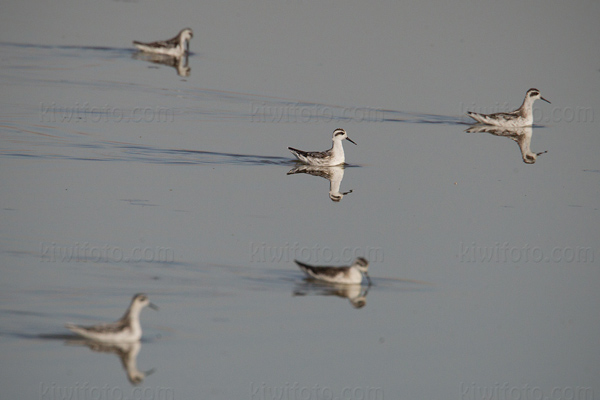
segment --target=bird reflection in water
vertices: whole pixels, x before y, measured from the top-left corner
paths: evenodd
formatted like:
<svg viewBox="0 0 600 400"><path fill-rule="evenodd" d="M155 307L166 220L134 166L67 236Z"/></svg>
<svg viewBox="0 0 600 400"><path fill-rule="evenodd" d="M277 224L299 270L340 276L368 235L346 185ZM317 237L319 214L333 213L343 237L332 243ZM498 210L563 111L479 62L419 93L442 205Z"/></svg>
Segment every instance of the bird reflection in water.
<svg viewBox="0 0 600 400"><path fill-rule="evenodd" d="M333 296L348 299L353 308L360 309L366 305L366 297L371 286L363 286L359 284L330 284L313 281L306 281L297 285L293 292L293 296L307 296L311 295L322 296Z"/></svg>
<svg viewBox="0 0 600 400"><path fill-rule="evenodd" d="M523 162L527 164L533 164L537 161L537 157L543 154L547 153L547 151L535 153L530 150L532 135L532 127L508 128L477 124L470 127L465 131L469 133L489 133L496 136L507 137L515 141L519 146L521 153Z"/></svg>
<svg viewBox="0 0 600 400"><path fill-rule="evenodd" d="M344 166L332 166L328 167L304 165L298 165L290 170L286 175L290 175L303 173L324 178L330 181L329 198L335 202L340 202L344 196L352 192L352 190L345 192L340 192L340 186L344 176Z"/></svg>
<svg viewBox="0 0 600 400"><path fill-rule="evenodd" d="M136 385L142 383L145 378L153 373L154 368L144 372L137 369L137 356L141 349L141 342L106 343L88 339L74 339L66 341L66 345L81 346L85 346L98 353L112 353L118 356L125 371L128 379L131 384Z"/></svg>
<svg viewBox="0 0 600 400"><path fill-rule="evenodd" d="M135 59L152 63L157 64L173 67L176 71L178 75L182 77L186 77L190 76L191 69L188 65L188 57L187 53L182 56L173 56L162 54L156 54L137 51L131 56Z"/></svg>

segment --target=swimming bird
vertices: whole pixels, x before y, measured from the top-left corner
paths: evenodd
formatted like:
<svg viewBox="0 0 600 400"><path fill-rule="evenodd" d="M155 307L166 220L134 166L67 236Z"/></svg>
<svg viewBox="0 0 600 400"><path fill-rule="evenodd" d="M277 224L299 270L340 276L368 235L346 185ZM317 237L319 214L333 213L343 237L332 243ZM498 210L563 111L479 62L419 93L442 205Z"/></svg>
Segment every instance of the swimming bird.
<svg viewBox="0 0 600 400"><path fill-rule="evenodd" d="M332 139L333 143L332 147L328 150L319 152L308 152L289 147L288 148L297 159L306 164L317 166L332 166L344 164L345 160L345 156L342 141L345 139L356 145L354 141L350 139L344 129L339 128L334 130Z"/></svg>
<svg viewBox="0 0 600 400"><path fill-rule="evenodd" d="M369 263L364 257L358 257L352 265L336 267L332 266L312 266L297 260L294 261L307 276L313 279L330 283L343 284L360 284L364 275L368 282L369 286L371 285L371 280L368 274L368 269Z"/></svg>
<svg viewBox="0 0 600 400"><path fill-rule="evenodd" d="M532 107L535 100L540 99L549 103L551 102L542 97L539 90L531 87L527 92L522 105L517 110L510 112L502 112L491 114L482 114L474 112L468 112L466 114L478 122L489 125L512 128L516 127L531 126L533 123L533 118Z"/></svg>
<svg viewBox="0 0 600 400"><path fill-rule="evenodd" d="M189 28L184 28L174 37L168 40L148 43L133 41L134 46L142 51L151 53L162 54L179 57L186 53L186 46L189 51L189 42L193 35L193 31Z"/></svg>
<svg viewBox="0 0 600 400"><path fill-rule="evenodd" d="M142 333L140 321L140 312L146 306L158 311L158 307L149 301L147 295L143 294L136 294L133 297L129 307L123 316L117 322L88 326L80 326L69 323L65 325L71 331L85 338L107 343L122 342L134 342L140 340Z"/></svg>

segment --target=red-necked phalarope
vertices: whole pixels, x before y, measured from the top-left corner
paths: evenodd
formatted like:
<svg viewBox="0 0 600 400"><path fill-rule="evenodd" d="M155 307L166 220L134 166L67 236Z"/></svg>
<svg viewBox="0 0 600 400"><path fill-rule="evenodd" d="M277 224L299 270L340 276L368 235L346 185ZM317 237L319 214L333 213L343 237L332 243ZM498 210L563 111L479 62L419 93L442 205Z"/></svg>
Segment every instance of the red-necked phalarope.
<svg viewBox="0 0 600 400"><path fill-rule="evenodd" d="M295 260L295 263L311 278L329 283L344 284L358 284L362 283L363 273L366 278L370 286L371 282L368 272L369 262L364 258L358 257L351 266L334 267L330 266L312 266Z"/></svg>
<svg viewBox="0 0 600 400"><path fill-rule="evenodd" d="M188 50L189 48L189 42L193 35L193 31L189 28L185 28L179 32L176 36L171 39L164 41L158 41L150 43L146 43L135 41L133 41L134 46L142 51L152 53L163 54L178 57L182 56L186 51L186 41Z"/></svg>
<svg viewBox="0 0 600 400"><path fill-rule="evenodd" d="M114 343L119 342L134 342L140 340L142 333L139 316L141 311L146 305L153 309L158 310L157 306L151 303L146 294L135 294L128 309L122 317L117 322L90 326L80 326L68 323L65 326L71 331L89 339L107 343L110 342Z"/></svg>
<svg viewBox="0 0 600 400"><path fill-rule="evenodd" d="M542 97L539 90L532 88L527 91L525 98L520 108L514 111L505 113L501 112L487 115L473 112L468 112L467 115L479 122L485 124L503 127L518 127L531 126L533 123L533 118L532 107L535 100L540 99L549 103L551 102Z"/></svg>
<svg viewBox="0 0 600 400"><path fill-rule="evenodd" d="M339 128L334 130L332 139L333 143L331 149L320 152L308 152L289 147L288 148L297 159L309 165L320 166L332 166L344 164L345 160L345 156L342 144L342 140L346 139L356 145L354 141L350 139L344 129Z"/></svg>

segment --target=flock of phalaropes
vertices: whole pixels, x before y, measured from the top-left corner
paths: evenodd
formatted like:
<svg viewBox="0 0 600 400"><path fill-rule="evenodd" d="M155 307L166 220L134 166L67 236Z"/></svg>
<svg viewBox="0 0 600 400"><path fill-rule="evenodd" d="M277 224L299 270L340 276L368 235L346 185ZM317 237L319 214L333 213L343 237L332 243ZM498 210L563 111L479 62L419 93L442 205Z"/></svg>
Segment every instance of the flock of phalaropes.
<svg viewBox="0 0 600 400"><path fill-rule="evenodd" d="M87 326L83 326L67 323L66 328L86 339L104 343L128 343L139 342L142 336L142 330L140 320L140 314L143 308L147 306L158 311L157 306L150 302L146 294L141 293L134 295L128 308L122 317L114 322ZM368 274L369 261L362 257L358 257L351 266L314 266L295 260L300 269L305 272L309 279L338 285L361 285L364 276L367 280L369 286L371 286L371 280Z"/></svg>
<svg viewBox="0 0 600 400"><path fill-rule="evenodd" d="M523 104L517 109L511 112L502 112L490 114L483 114L470 111L466 114L481 124L507 128L519 128L533 125L533 115L532 108L535 100L540 99L549 103L551 102L542 97L538 89L532 88L527 91ZM332 166L344 164L345 158L341 140L346 139L355 144L348 136L344 129L336 129L333 134L333 145L331 149L321 152L306 152L289 147L290 151L303 163L316 166ZM189 52L189 43L194 34L191 28L184 28L174 37L168 40L145 43L137 41L133 41L134 46L143 52L179 57Z"/></svg>
<svg viewBox="0 0 600 400"><path fill-rule="evenodd" d="M132 299L130 305L123 316L117 322L87 326L80 326L68 323L66 327L73 332L87 339L107 343L128 343L137 342L141 339L142 331L140 320L140 314L142 309L147 306L157 311L158 307L151 303L146 294L135 294ZM336 285L360 285L365 277L370 287L371 280L368 274L369 263L365 258L359 257L349 266L313 266L297 260L294 261L309 279ZM528 90L521 106L514 111L489 114L482 114L468 111L467 115L482 125L484 130L488 129L501 128L513 129L530 127L533 123L533 115L532 108L535 100L540 99L549 103L551 102L542 97L539 90L533 88ZM344 129L339 128L334 130L332 139L333 144L330 149L323 151L307 152L290 147L288 148L299 161L310 166L321 167L339 166L345 164L345 156L342 141L347 140L356 145ZM193 31L189 28L184 28L176 36L169 40L146 43L136 41L132 42L140 51L154 54L158 54L176 57L181 57L189 51L189 42L193 35ZM528 146L523 152L523 159L533 163L538 154L531 153Z"/></svg>

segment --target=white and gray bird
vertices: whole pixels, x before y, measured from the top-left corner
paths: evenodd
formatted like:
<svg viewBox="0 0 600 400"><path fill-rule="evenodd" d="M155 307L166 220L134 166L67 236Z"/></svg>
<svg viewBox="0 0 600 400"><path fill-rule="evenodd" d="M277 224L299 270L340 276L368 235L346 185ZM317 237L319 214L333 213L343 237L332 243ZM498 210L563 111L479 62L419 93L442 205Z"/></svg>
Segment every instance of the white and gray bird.
<svg viewBox="0 0 600 400"><path fill-rule="evenodd" d="M350 139L344 129L339 128L334 130L332 139L333 143L332 147L328 150L319 152L318 151L310 152L299 150L291 147L287 147L297 159L306 164L317 166L334 166L344 164L345 160L345 156L342 141L345 139L356 145L354 141Z"/></svg>
<svg viewBox="0 0 600 400"><path fill-rule="evenodd" d="M180 57L188 51L189 51L189 42L193 36L193 31L189 28L184 28L174 37L168 40L147 43L136 41L132 41L135 47L144 52L159 54L163 54L176 57Z"/></svg>
<svg viewBox="0 0 600 400"><path fill-rule="evenodd" d="M85 338L106 343L125 342L134 342L140 340L142 333L140 321L140 312L146 305L153 309L158 310L158 307L149 301L147 295L143 294L136 294L133 297L129 307L125 313L117 322L101 324L90 326L79 326L68 322L65 326L71 331Z"/></svg>
<svg viewBox="0 0 600 400"><path fill-rule="evenodd" d="M522 105L517 110L510 112L502 112L491 114L482 114L474 112L467 112L467 115L480 123L495 126L511 128L529 126L533 125L533 114L532 110L533 104L536 99L540 99L549 103L551 102L542 97L539 90L531 87L527 92Z"/></svg>
<svg viewBox="0 0 600 400"><path fill-rule="evenodd" d="M368 272L369 261L362 257L358 257L351 266L314 266L295 260L295 262L306 275L310 278L320 281L337 284L362 284L363 274L367 280L369 285L371 285L371 281Z"/></svg>

